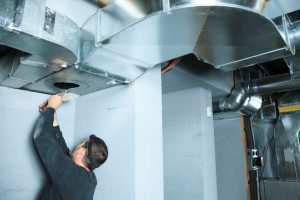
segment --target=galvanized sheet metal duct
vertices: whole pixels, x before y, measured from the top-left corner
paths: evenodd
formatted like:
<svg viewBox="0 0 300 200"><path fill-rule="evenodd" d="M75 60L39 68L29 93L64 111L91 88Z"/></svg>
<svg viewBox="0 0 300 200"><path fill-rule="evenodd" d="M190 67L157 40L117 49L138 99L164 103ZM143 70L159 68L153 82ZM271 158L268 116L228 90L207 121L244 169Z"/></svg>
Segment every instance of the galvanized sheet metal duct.
<svg viewBox="0 0 300 200"><path fill-rule="evenodd" d="M298 79L292 80L290 74L281 74L279 75L273 76L242 83L235 85L229 97L222 99L218 102L214 104L214 112L237 111L242 110L247 98L252 97L258 95L262 95L281 92L295 90L300 88L300 80ZM257 100L252 103L255 105L259 105ZM260 107L257 107L257 111Z"/></svg>
<svg viewBox="0 0 300 200"><path fill-rule="evenodd" d="M79 27L71 20L65 16L52 10L49 8L45 7L45 0L2 0L0 3L0 44L14 48L24 52L39 56L45 59L46 64L65 67L76 62L79 49L80 35Z"/></svg>
<svg viewBox="0 0 300 200"><path fill-rule="evenodd" d="M74 64L77 60L80 44L80 31L78 26L71 20L65 16L49 8L45 7L45 0L4 0L0 2L0 44L14 49L9 52L0 59L0 67L1 73L0 84L7 87L20 88L58 71L70 65Z"/></svg>
<svg viewBox="0 0 300 200"><path fill-rule="evenodd" d="M248 93L249 95L254 94L260 94L260 95L276 93L295 90L300 88L300 80L294 79L296 80L291 79L291 78L290 74L279 74L281 75L272 76L261 79L254 80L249 82L245 84L245 87L247 87Z"/></svg>
<svg viewBox="0 0 300 200"><path fill-rule="evenodd" d="M104 88L115 86L121 84L117 82L110 79L112 78L99 78L99 76L91 73L87 73L76 69L74 66L64 69L47 77L33 84L27 85L25 88L26 90L39 92L43 93L54 94L62 92L66 90L71 93L82 95L88 94ZM74 87L67 89L57 87L53 86L57 83L68 84L73 84L78 87Z"/></svg>
<svg viewBox="0 0 300 200"><path fill-rule="evenodd" d="M6 0L0 2L0 43L31 54L46 66L64 67L76 63L77 65L63 72L63 80L69 81L72 73L82 82L89 82L88 79L77 77L78 70L93 75L94 78L109 84L101 84L95 88L91 85L92 91L105 88L110 86L111 80L114 84L127 83L134 80L143 74L146 70L170 59L192 53L202 60L209 63L222 70L227 71L288 55L292 55L297 37L295 33L291 36L292 29L286 28L286 20L282 17L282 26L276 26L272 21L261 14L266 0L212 0L208 1L192 0L164 0L160 1L152 0L147 1L139 0L116 0L101 9L82 26L81 37L81 47L79 51L79 27L68 18L46 7L44 0L18 0L10 1ZM56 80L57 75L52 74L36 82L40 77L34 80L32 84L26 85L23 89L47 93L53 92L53 88L49 88L47 81L52 78ZM85 95L86 91L77 89L77 93ZM77 59L77 54L80 50L80 55ZM93 84L92 79L89 84ZM236 20L238 17L241 21Z"/></svg>
<svg viewBox="0 0 300 200"><path fill-rule="evenodd" d="M295 45L296 49L300 49L300 21L299 21L295 23L294 22L292 32Z"/></svg>
<svg viewBox="0 0 300 200"><path fill-rule="evenodd" d="M83 28L85 32L96 37L85 37L81 56L82 66L91 67L134 80L147 70L161 63L180 56L192 53L201 59L224 71L228 71L292 54L294 45L289 36L289 30L284 27L278 27L269 19L260 14L264 7L265 1L261 0L218 0L206 1L178 0L148 1L136 0L132 1L126 0L117 0L99 11ZM97 30L89 24L97 24ZM105 61L100 64L99 59ZM110 62L115 63L110 66ZM286 25L285 21L281 23ZM113 59L116 54L117 58Z"/></svg>

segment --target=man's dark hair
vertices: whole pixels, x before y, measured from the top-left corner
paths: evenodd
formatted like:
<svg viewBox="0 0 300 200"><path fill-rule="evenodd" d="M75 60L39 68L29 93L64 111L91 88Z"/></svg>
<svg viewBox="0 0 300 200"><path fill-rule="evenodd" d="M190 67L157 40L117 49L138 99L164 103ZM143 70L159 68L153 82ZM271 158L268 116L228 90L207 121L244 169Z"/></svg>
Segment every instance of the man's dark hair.
<svg viewBox="0 0 300 200"><path fill-rule="evenodd" d="M85 156L85 163L87 167L91 170L93 170L98 167L102 165L107 159L108 155L108 149L104 141L94 135L91 135L89 141L87 141L86 145L87 153Z"/></svg>

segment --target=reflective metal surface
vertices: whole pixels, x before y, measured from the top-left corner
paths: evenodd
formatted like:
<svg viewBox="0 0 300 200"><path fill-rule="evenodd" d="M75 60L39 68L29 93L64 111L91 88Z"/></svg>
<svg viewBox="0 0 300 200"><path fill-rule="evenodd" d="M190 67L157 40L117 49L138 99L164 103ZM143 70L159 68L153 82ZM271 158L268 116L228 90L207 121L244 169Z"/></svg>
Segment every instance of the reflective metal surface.
<svg viewBox="0 0 300 200"><path fill-rule="evenodd" d="M245 114L252 115L254 114L261 108L262 104L262 97L260 96L254 95L256 96L253 96L247 97L241 109L241 112Z"/></svg>
<svg viewBox="0 0 300 200"><path fill-rule="evenodd" d="M299 139L298 135L300 130L300 126L299 121L300 117L300 113L289 113L280 115L275 127L275 145L277 161L279 176L280 180L300 180L300 158Z"/></svg>
<svg viewBox="0 0 300 200"><path fill-rule="evenodd" d="M213 99L222 97L227 95L231 92L232 86L232 73L223 72L214 68L206 63L200 62L193 54L189 54L191 55L184 56L179 63L176 64L171 70L166 73L162 74L162 85L163 93L165 93L180 90L197 87L201 87L211 91Z"/></svg>
<svg viewBox="0 0 300 200"><path fill-rule="evenodd" d="M97 16L98 20L99 26L97 38L98 38L97 42L100 42L111 36L120 32L145 18L151 16L153 13L162 11L162 1L152 0L115 0L115 1L99 11L99 15Z"/></svg>
<svg viewBox="0 0 300 200"><path fill-rule="evenodd" d="M286 57L284 59L286 63L289 68L290 69L291 79L299 79L300 77L300 52L297 52L294 56Z"/></svg>
<svg viewBox="0 0 300 200"><path fill-rule="evenodd" d="M290 109L290 111L284 113L282 112L278 113L278 107L291 106L297 106L300 104L299 91L292 91L279 98L276 104L271 104L263 107L254 117L252 121L253 127L253 132L255 139L255 144L260 156L264 157L264 163L262 168L259 170L260 178L299 181L300 171L300 148L299 144L300 136L300 126L299 122L300 118L300 114L299 109Z"/></svg>
<svg viewBox="0 0 300 200"><path fill-rule="evenodd" d="M182 0L161 1L144 1L140 0L126 1L117 0L99 11L90 21L97 23L98 29L90 31L95 32L95 38L85 41L91 47L86 47L83 51L89 50L80 57L85 66L96 68L115 74L122 75L131 80L135 79L143 73L140 68L145 69L153 67L160 63L188 54L193 53L200 59L222 70L227 71L274 59L280 57L291 55L290 44L285 34L281 33L274 23L260 14L264 7L266 0L214 0L210 1ZM117 63L112 60L115 55L122 58L122 63ZM99 60L109 60L115 63L107 63L95 62ZM127 64L122 65L123 61Z"/></svg>
<svg viewBox="0 0 300 200"><path fill-rule="evenodd" d="M268 77L260 79L256 79L248 82L243 82L235 85L230 95L226 98L222 98L217 102L214 103L214 112L235 111L240 110L244 106L250 102L249 96L257 95L261 95L273 93L278 92L290 91L299 89L300 85L300 80L291 78L290 74L282 74ZM261 100L258 98L253 98L253 103L250 107L255 106L252 108L256 108L260 109L258 105L261 105Z"/></svg>
<svg viewBox="0 0 300 200"><path fill-rule="evenodd" d="M216 106L214 106L214 111L217 112L236 111L240 110L242 108L247 97L247 91L240 85L236 85L229 96L223 99L220 99Z"/></svg>
<svg viewBox="0 0 300 200"><path fill-rule="evenodd" d="M49 65L67 65L75 63L77 60L77 55L79 48L79 27L68 18L61 14L56 12L55 16L49 17L47 10L50 11L45 6L45 0L26 0L22 1L14 0L15 1L7 0L0 1L0 44L8 46L25 52L43 57L47 60ZM22 13L20 14L14 14L16 13Z"/></svg>
<svg viewBox="0 0 300 200"><path fill-rule="evenodd" d="M249 12L239 8L228 8L224 9L221 7L213 7L211 10L211 14L207 17L205 25L197 41L194 51L198 58L200 58L214 65L215 67L225 71L236 69L271 60L279 57L283 57L292 53L289 49L289 44L286 38L284 39L277 29L273 23L257 13ZM243 19L243 26L236 18Z"/></svg>
<svg viewBox="0 0 300 200"><path fill-rule="evenodd" d="M233 6L235 7L239 6L243 6L256 11L259 12L263 11L264 8L267 1L268 0L203 0L170 0L170 4L172 8L180 6L193 6L197 5L204 6L214 6L218 5L223 6Z"/></svg>
<svg viewBox="0 0 300 200"><path fill-rule="evenodd" d="M81 13L87 21L82 25L80 32L78 27L72 20L53 9L46 7L45 0L18 0L10 1L6 0L0 2L0 43L43 58L43 62L49 66L62 68L75 63L82 72L98 74L100 78L115 80L126 83L134 80L141 76L145 71L169 60L189 54L194 54L198 59L224 71L229 71L293 54L298 42L298 26L290 27L286 17L282 17L282 23L276 23L262 15L266 4L266 0L165 0L160 1L152 0L147 1L141 0L117 0L108 2L100 1L104 6L95 13ZM239 101L235 105L244 104ZM49 89L48 94L53 90Z"/></svg>
<svg viewBox="0 0 300 200"><path fill-rule="evenodd" d="M146 64L141 61L129 57L124 54L120 54L109 49L110 48L103 47L96 50L90 55L89 55L88 59L82 61L79 65L96 69L112 74L123 77L125 79L127 79L131 81L142 75L146 70L145 66L147 66Z"/></svg>
<svg viewBox="0 0 300 200"><path fill-rule="evenodd" d="M38 80L61 69L57 68L47 66L47 65L42 58L35 56L31 56L22 52L13 51L8 54L0 59L0 70L1 72L0 85L15 88L20 88L31 83L33 83Z"/></svg>
<svg viewBox="0 0 300 200"><path fill-rule="evenodd" d="M222 112L234 111L235 112L239 111L244 114L251 115L255 114L260 108L262 104L262 97L257 95L249 96L247 88L246 88L241 85L236 85L233 89L231 93L228 97L219 99L219 102L214 103L214 111L215 113Z"/></svg>
<svg viewBox="0 0 300 200"><path fill-rule="evenodd" d="M60 93L66 91L63 89L61 89L54 86L55 83L70 83L79 85L80 86L68 89L67 88L67 92L76 94L77 95L82 95L86 94L110 87L115 86L120 84L120 83L110 78L106 78L96 75L78 70L73 67L71 67L64 70L58 72L38 81L33 84L28 85L22 88L26 90L41 92L41 93L54 94Z"/></svg>
<svg viewBox="0 0 300 200"><path fill-rule="evenodd" d="M276 92L281 92L294 90L299 89L300 85L300 81L298 80L293 80L290 75L291 74L279 74L281 75L277 75L251 81L245 84L248 89L249 94L268 94Z"/></svg>
<svg viewBox="0 0 300 200"><path fill-rule="evenodd" d="M299 122L300 118L300 112L297 112L297 110L292 111L285 113L281 113L276 123L275 130L275 146L278 169L279 180L289 180L300 181L300 142L300 126ZM286 94L279 99L278 103L280 107L294 105L299 105L300 103L299 95L299 91L294 91Z"/></svg>
<svg viewBox="0 0 300 200"><path fill-rule="evenodd" d="M277 17L300 9L300 5L298 0L285 0L287 1L281 0L270 0L272 1L267 1L265 8L263 12L264 15L272 19L276 18Z"/></svg>
<svg viewBox="0 0 300 200"><path fill-rule="evenodd" d="M300 189L300 184L299 182L291 181L284 181L268 180L264 180L260 182L261 197L260 195L261 200L299 200L300 196L300 192L299 187Z"/></svg>
<svg viewBox="0 0 300 200"><path fill-rule="evenodd" d="M297 21L297 22L293 24L293 32L292 32L295 45L297 49L300 49L300 21Z"/></svg>

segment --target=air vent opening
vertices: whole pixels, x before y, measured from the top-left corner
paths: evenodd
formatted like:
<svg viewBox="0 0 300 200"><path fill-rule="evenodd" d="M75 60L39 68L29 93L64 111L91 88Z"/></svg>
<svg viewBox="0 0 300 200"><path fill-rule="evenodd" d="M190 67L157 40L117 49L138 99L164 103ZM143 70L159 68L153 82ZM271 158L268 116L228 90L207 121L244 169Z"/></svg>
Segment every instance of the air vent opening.
<svg viewBox="0 0 300 200"><path fill-rule="evenodd" d="M76 88L80 86L80 85L74 83L64 82L55 82L53 85L58 88L61 89L65 90L73 88Z"/></svg>

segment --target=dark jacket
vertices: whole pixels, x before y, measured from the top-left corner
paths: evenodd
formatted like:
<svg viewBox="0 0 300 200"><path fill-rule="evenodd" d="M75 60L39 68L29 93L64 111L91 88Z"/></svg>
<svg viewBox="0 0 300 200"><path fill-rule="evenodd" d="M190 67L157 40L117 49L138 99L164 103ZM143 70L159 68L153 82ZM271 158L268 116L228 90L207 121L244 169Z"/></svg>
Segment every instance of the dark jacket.
<svg viewBox="0 0 300 200"><path fill-rule="evenodd" d="M41 194L40 199L45 200L92 200L96 185L97 185L97 180L93 171L88 172L84 168L79 166L74 163L70 156L69 150L66 144L59 127L53 127L53 123L55 110L52 108L47 108L41 115L37 123L34 134L34 143L47 172L48 176L48 182Z"/></svg>

